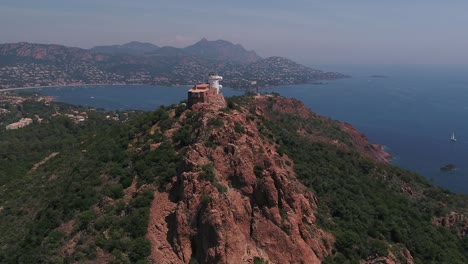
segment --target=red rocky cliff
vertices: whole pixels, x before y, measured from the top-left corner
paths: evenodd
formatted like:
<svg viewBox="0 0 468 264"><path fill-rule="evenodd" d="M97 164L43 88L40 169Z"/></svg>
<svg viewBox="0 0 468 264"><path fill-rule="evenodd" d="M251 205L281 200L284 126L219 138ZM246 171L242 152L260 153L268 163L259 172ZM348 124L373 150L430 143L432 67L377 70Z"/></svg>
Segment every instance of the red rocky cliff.
<svg viewBox="0 0 468 264"><path fill-rule="evenodd" d="M314 212L319 205L316 196L297 180L293 167L295 162L286 155L278 154L277 145L260 134L256 123L261 119L269 118L264 110L270 107L275 111L304 118L324 119L316 115L296 100L277 97L272 105L271 95L254 96L249 105L227 108L223 99L210 104L198 103L182 114L177 126L165 133L169 136L188 120L188 115L197 116L197 128L192 131L193 143L184 148L184 165L183 172L173 178L171 183L165 186L165 190L156 191L150 214L150 222L147 235L152 245L151 262L156 263L187 263L194 258L200 263L252 263L256 259L261 259L267 263L319 263L332 253L334 237L317 226ZM384 161L373 154L383 152L380 148L372 149L366 139L349 125L335 125L337 129L349 135L353 145L362 148L362 154L377 160ZM347 149L347 145L317 133L298 132L311 139L337 145Z"/></svg>
<svg viewBox="0 0 468 264"><path fill-rule="evenodd" d="M290 158L277 154L276 146L262 139L253 120L249 120L243 110L221 111L219 105L196 104L193 108L194 112L201 113L200 126L196 131L196 143L188 146L185 155L185 172L174 178L172 184L168 185L165 192L157 192L151 209L150 222L147 235L152 244L152 254L151 258L154 263L188 263L192 257L202 263L253 263L254 258L259 258L270 263L318 263L331 253L334 237L317 227L314 211L318 205L316 197L297 181ZM214 178L211 182L203 179L206 173L201 169L205 166L211 166ZM209 126L210 120L222 120L222 125L215 128ZM206 141L211 141L213 146L207 146Z"/></svg>

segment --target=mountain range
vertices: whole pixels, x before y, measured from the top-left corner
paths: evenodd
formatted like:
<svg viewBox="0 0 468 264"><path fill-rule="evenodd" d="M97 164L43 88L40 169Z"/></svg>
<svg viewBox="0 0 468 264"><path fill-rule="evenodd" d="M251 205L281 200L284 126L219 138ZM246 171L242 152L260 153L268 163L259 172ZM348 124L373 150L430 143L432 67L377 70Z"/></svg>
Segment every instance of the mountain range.
<svg viewBox="0 0 468 264"><path fill-rule="evenodd" d="M147 55L170 56L195 56L209 60L225 62L232 62L242 64L246 64L263 59L253 51L246 51L243 46L239 44L234 44L224 40L208 41L205 37L202 40L192 45L182 48L178 48L167 46L161 48L151 43L143 43L134 41L121 45L101 46L97 46L90 49L92 51L111 54Z"/></svg>
<svg viewBox="0 0 468 264"><path fill-rule="evenodd" d="M262 58L253 51L248 51L240 45L223 40L210 41L203 39L198 42L185 48L165 47L159 47L150 43L132 42L121 45L98 46L88 50L84 49L59 45L25 43L25 42L0 44L0 88L19 87L82 84L137 84L160 85L185 85L204 82L207 74L212 71L216 71L225 77L225 85L233 88L244 89L252 89L252 82L261 88L280 85L307 83L346 77L342 74L315 70L281 57Z"/></svg>
<svg viewBox="0 0 468 264"><path fill-rule="evenodd" d="M91 50L96 52L114 54L122 54L139 55L143 55L146 53L150 53L155 51L160 48L159 47L153 44L149 43L145 43L134 41L121 45L99 46L93 47Z"/></svg>

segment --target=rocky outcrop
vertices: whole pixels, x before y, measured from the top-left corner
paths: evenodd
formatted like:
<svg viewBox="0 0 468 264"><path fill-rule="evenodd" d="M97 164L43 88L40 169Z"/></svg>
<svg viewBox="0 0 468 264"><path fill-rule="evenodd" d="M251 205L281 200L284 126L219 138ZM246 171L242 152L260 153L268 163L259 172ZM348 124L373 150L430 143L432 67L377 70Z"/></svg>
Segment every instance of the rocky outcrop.
<svg viewBox="0 0 468 264"><path fill-rule="evenodd" d="M353 145L354 149L358 151L362 154L368 158L377 162L383 163L387 163L393 158L391 154L386 151L382 145L376 144L370 144L367 138L360 132L355 129L351 124L347 123L341 123L341 129L352 136L353 140Z"/></svg>
<svg viewBox="0 0 468 264"><path fill-rule="evenodd" d="M456 212L450 212L450 213L444 216L440 217L434 217L432 221L434 225L447 227L456 231L458 235L459 236L463 238L467 236L468 236L468 217L467 217L463 214Z"/></svg>
<svg viewBox="0 0 468 264"><path fill-rule="evenodd" d="M360 264L398 264L402 263L409 264L414 264L415 262L412 255L411 254L406 248L399 246L396 247L398 248L392 248L393 252L389 252L388 256L383 257L381 256L370 256L368 259L360 261Z"/></svg>
<svg viewBox="0 0 468 264"><path fill-rule="evenodd" d="M292 167L292 161L286 155L280 156L276 150L276 146L261 137L254 120L248 118L242 110L220 111L220 105L197 104L192 108L194 112L201 113L200 126L194 132L196 142L185 149L183 172L173 178L172 183L166 186L166 190L156 192L151 211L150 223L148 229L148 237L152 243L152 263L187 263L194 258L200 263L252 263L255 257L271 263L318 263L331 253L334 237L317 227L314 212L318 205L316 197L297 180ZM214 119L222 120L222 125L218 127L209 126L209 121Z"/></svg>
<svg viewBox="0 0 468 264"><path fill-rule="evenodd" d="M347 144L332 136L322 135L316 127L316 132L297 131L299 133L313 141L321 142L338 146L346 150L353 150L359 152L362 156L379 163L388 163L393 158L391 154L386 151L382 145L376 144L371 144L365 136L348 123L343 123L335 121L338 130L349 137L350 142ZM255 100L256 110L258 114L263 114L263 109L270 107L273 112L277 112L299 117L305 120L318 121L321 127L325 127L330 126L331 121L327 118L318 115L309 109L299 100L280 97L275 97L275 103L271 104L272 95L258 95Z"/></svg>

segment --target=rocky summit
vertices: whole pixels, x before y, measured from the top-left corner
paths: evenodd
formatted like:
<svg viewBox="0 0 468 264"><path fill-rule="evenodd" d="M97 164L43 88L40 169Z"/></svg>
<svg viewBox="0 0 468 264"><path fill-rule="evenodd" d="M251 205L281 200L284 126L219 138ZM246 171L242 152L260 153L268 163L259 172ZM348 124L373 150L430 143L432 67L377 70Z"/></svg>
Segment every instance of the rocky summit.
<svg viewBox="0 0 468 264"><path fill-rule="evenodd" d="M303 124L297 129L292 120L290 129L312 144L327 145L347 155L354 153L363 160L367 160L373 164L386 164L392 157L379 145L369 143L366 138L349 124L336 122L319 116L308 109L299 101L272 95L253 95L223 102L208 104L200 103L181 114L175 126L163 133L182 148L183 158L181 169L169 182L156 192L151 207L147 236L151 243L151 263L320 263L324 260L341 262L335 255L337 239L317 218L321 211L321 200L295 171L295 160L282 149L284 138L276 138L270 126L279 118L300 120ZM415 263L411 252L401 245L389 243L390 248L382 255L373 253L360 260L364 263ZM156 124L150 131L159 131ZM187 131L182 138L178 131Z"/></svg>
<svg viewBox="0 0 468 264"><path fill-rule="evenodd" d="M241 110L223 111L223 105L196 104L192 109L181 116L181 123L187 123L187 113L196 116L197 127L191 130L191 144L185 148L183 167L184 171L161 191L156 192L151 209L148 237L152 243L152 260L156 263L185 263L192 258L198 259L204 263L247 263L257 257L272 263L317 263L332 252L333 236L317 227L314 210L317 206L317 197L297 180L292 165L292 159L278 154L275 144L262 138L255 122ZM258 96L254 100L263 105L270 97ZM254 110L261 116L263 111L259 108Z"/></svg>

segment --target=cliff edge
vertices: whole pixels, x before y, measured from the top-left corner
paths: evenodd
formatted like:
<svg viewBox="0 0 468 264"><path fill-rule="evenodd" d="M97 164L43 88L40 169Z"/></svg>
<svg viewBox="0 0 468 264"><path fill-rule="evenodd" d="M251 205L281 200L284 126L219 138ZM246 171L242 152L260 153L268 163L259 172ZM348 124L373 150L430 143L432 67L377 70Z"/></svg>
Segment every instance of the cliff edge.
<svg viewBox="0 0 468 264"><path fill-rule="evenodd" d="M315 212L319 204L316 196L298 180L293 168L294 161L278 149L280 145L269 139L261 122L272 119L267 113L267 108L289 115L318 120L325 127L327 120L316 115L298 101L270 95L259 95L245 99L249 103L225 105L222 100L216 104L199 103L180 115L179 122L164 134L180 146L179 152L183 152L183 165L176 176L160 190L156 191L150 212L150 220L147 236L151 242L151 260L155 263L186 263L194 259L202 263L252 263L256 260L272 263L319 263L332 253L332 246L335 240L333 236L317 226ZM335 145L348 150L347 143L357 145L364 155L379 161L385 161L388 156L379 148L373 148L364 137L348 124L343 124L333 129L341 130L339 138L330 138L320 132L297 131L310 139ZM186 131L183 139L174 131Z"/></svg>

